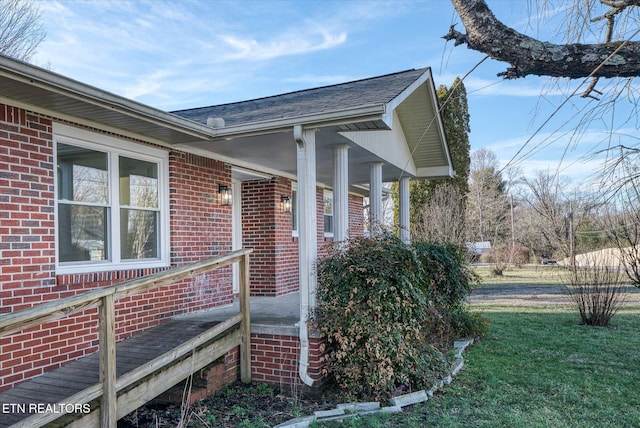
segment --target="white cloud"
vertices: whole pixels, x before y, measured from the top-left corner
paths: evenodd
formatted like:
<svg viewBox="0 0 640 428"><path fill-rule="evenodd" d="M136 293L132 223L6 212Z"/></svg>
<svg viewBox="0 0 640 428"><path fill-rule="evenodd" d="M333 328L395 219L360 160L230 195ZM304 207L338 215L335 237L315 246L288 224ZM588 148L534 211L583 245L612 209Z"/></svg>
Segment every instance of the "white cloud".
<svg viewBox="0 0 640 428"><path fill-rule="evenodd" d="M231 51L223 54L222 59L226 61L241 60L266 60L284 56L301 55L311 52L333 48L343 43L347 40L347 35L345 32L334 34L322 29L319 33L304 34L304 33L293 34L293 32L286 34L277 36L269 40L259 41L254 38L232 35L223 35L218 38L232 49Z"/></svg>
<svg viewBox="0 0 640 428"><path fill-rule="evenodd" d="M306 74L295 77L289 77L285 79L285 81L295 83L302 83L306 85L314 86L319 85L331 85L351 81L362 79L369 76L360 76L338 75L325 75Z"/></svg>

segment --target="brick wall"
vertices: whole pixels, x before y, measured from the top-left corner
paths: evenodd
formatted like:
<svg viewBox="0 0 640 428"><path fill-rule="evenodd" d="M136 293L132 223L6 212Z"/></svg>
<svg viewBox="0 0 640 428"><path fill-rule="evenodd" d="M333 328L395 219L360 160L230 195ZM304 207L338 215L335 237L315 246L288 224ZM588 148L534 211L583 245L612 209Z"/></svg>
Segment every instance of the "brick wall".
<svg viewBox="0 0 640 428"><path fill-rule="evenodd" d="M281 208L281 198L283 194L291 198L291 181L284 178L276 178L269 180L258 180L242 182L242 208L243 246L254 250L251 256L251 295L275 296L289 293L298 289L298 250L297 241L292 236L291 213L283 212Z"/></svg>
<svg viewBox="0 0 640 428"><path fill-rule="evenodd" d="M28 113L24 110L0 104L0 282L2 286L0 293L1 300L0 313L12 312L48 300L45 296L50 293L54 282L55 245L54 240L54 203L53 148L51 136L51 119Z"/></svg>
<svg viewBox="0 0 640 428"><path fill-rule="evenodd" d="M364 218L363 197L351 194L349 196L349 226L348 233L350 237L358 237L363 236L364 232Z"/></svg>
<svg viewBox="0 0 640 428"><path fill-rule="evenodd" d="M304 388L299 376L300 343L297 336L266 334L252 334L251 340L252 352L252 380L290 388ZM322 340L317 338L309 338L309 365L308 374L315 381L313 387L321 387L326 379L322 371L322 363L323 351Z"/></svg>

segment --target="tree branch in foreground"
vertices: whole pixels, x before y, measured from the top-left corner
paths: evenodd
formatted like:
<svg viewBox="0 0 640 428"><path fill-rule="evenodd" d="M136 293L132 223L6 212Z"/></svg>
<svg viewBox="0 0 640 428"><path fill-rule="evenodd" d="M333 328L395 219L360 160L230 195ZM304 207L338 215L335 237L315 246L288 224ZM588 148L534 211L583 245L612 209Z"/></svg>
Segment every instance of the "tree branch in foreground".
<svg viewBox="0 0 640 428"><path fill-rule="evenodd" d="M484 53L497 60L509 63L511 67L497 75L510 79L533 75L559 77L580 78L589 76L596 77L633 77L640 76L640 42L635 41L621 42L623 41L595 44L554 44L537 40L509 28L497 19L483 0L451 0L467 32L463 35L452 26L449 31L443 38L447 40L455 40L455 45L466 43L468 48Z"/></svg>

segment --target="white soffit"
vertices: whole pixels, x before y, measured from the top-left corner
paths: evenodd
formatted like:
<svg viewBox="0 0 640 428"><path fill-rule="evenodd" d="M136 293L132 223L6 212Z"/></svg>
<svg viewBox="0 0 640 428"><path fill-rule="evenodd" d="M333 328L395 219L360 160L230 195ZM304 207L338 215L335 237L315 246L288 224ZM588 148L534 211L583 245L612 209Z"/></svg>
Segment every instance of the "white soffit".
<svg viewBox="0 0 640 428"><path fill-rule="evenodd" d="M393 116L393 126L391 130L364 131L348 132L340 132L341 135L349 139L361 147L379 157L385 163L393 165L411 175L416 175L416 166L411 154L400 123L395 113Z"/></svg>

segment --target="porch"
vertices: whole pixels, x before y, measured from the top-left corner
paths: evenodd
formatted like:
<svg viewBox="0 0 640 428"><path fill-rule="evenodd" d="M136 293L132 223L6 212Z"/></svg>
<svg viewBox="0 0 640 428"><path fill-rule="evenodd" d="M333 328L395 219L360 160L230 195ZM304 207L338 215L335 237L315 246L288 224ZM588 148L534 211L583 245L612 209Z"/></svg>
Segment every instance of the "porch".
<svg viewBox="0 0 640 428"><path fill-rule="evenodd" d="M251 325L250 329L252 334L264 334L294 336L298 336L299 332L300 310L300 292L296 292L278 296L254 296L250 298L250 309ZM239 299L236 298L232 305L218 307L203 311L182 315L172 318L177 321L200 323L210 323L221 322L239 312L240 308Z"/></svg>

